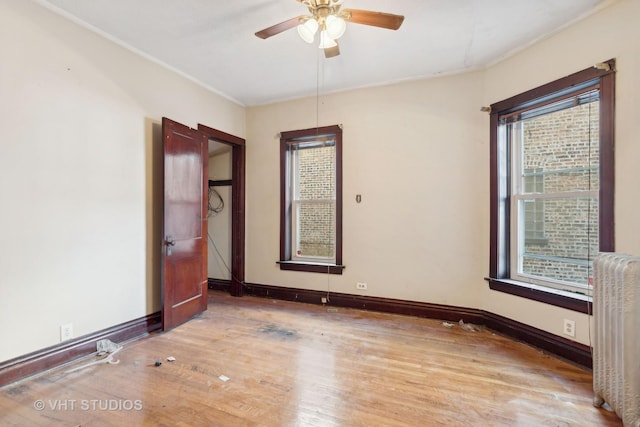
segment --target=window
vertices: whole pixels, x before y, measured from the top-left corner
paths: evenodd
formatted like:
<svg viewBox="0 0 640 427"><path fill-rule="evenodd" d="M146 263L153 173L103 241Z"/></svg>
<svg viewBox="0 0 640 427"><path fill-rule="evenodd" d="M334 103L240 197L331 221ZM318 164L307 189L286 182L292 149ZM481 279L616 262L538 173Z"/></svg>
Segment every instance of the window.
<svg viewBox="0 0 640 427"><path fill-rule="evenodd" d="M281 220L280 269L338 274L342 274L342 181L341 158L342 132L339 126L327 127L285 132L281 133Z"/></svg>
<svg viewBox="0 0 640 427"><path fill-rule="evenodd" d="M613 126L615 61L611 60L599 67L588 69L493 105L491 109L491 250L489 283L491 288L579 311L588 312L592 261L599 251L613 251Z"/></svg>
<svg viewBox="0 0 640 427"><path fill-rule="evenodd" d="M533 199L523 199L524 236L526 245L532 244L537 245L543 245L548 243L544 231L544 198L535 198ZM529 168L524 170L524 174L522 175L524 190L525 194L544 194L544 176L541 168L533 169Z"/></svg>

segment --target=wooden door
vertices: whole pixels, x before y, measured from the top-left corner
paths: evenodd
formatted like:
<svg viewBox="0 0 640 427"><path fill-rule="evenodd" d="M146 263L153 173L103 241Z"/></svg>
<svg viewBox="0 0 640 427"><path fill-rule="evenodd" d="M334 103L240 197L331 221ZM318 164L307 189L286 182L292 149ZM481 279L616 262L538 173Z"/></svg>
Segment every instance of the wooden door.
<svg viewBox="0 0 640 427"><path fill-rule="evenodd" d="M163 330L167 330L188 320L207 309L207 250L208 138L204 133L163 117L162 123L164 147L164 211L163 234L163 299L162 316Z"/></svg>

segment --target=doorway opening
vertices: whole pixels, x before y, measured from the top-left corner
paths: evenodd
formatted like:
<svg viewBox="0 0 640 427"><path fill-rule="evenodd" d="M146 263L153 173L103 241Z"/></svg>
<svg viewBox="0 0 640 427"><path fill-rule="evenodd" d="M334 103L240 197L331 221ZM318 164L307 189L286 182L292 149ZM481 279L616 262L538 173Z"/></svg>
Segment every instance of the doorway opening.
<svg viewBox="0 0 640 427"><path fill-rule="evenodd" d="M209 183L208 208L209 212L208 225L208 242L209 246L208 265L208 288L228 291L233 296L241 297L244 292L245 216L245 140L218 130L199 124L197 129L208 136L209 142L209 165L208 169Z"/></svg>

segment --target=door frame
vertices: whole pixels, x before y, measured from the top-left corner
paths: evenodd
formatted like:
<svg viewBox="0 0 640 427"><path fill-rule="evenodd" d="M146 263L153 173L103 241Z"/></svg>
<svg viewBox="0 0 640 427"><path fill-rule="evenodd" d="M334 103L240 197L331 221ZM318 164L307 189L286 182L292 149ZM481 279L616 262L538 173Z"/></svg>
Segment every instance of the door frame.
<svg viewBox="0 0 640 427"><path fill-rule="evenodd" d="M244 139L198 123L198 130L206 134L209 139L228 145L232 146L232 181L231 196L232 202L231 211L231 235L231 284L230 293L232 296L241 297L244 293L243 287L245 275L245 176L246 142Z"/></svg>

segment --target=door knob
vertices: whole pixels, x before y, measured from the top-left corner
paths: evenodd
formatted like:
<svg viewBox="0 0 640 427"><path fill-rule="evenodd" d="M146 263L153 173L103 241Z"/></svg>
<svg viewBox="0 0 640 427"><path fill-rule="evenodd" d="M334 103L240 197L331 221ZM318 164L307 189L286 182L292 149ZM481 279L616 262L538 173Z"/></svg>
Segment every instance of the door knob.
<svg viewBox="0 0 640 427"><path fill-rule="evenodd" d="M167 247L167 255L170 256L172 251L172 246L175 246L176 244L175 239L171 236L167 236L165 242L165 243Z"/></svg>

